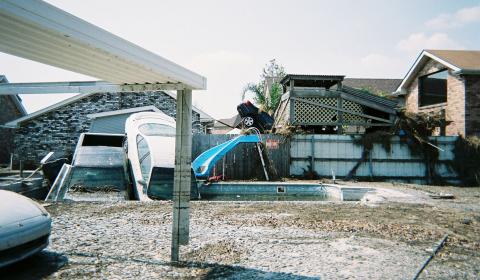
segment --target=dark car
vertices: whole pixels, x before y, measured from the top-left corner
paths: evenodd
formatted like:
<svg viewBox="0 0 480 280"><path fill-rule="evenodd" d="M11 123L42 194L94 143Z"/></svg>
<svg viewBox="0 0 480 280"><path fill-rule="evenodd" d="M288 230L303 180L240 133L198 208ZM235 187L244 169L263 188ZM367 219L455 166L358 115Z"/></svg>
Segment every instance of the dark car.
<svg viewBox="0 0 480 280"><path fill-rule="evenodd" d="M274 122L274 119L267 113L262 111L257 107L249 101L245 101L237 106L237 110L239 114L242 119L242 126L247 128L254 127L258 129L263 133L267 130L271 130Z"/></svg>

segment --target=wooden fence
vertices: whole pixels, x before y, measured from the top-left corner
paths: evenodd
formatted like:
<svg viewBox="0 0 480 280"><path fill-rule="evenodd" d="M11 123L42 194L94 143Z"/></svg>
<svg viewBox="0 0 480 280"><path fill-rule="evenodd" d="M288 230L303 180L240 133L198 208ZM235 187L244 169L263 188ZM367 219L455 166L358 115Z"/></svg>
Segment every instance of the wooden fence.
<svg viewBox="0 0 480 280"><path fill-rule="evenodd" d="M291 141L290 154L291 158L290 175L295 176L302 176L305 170L313 170L321 177L345 177L362 156L363 146L354 144L354 137L346 135L295 135ZM369 161L360 165L354 178L366 178L417 183L426 183L426 165L420 157L412 155L408 146L398 137L392 137L390 153L386 151L381 144L374 144ZM448 162L454 158L453 149L457 137L432 137L430 141L440 148L438 162L436 169L437 174L445 180L452 183L458 183L457 175L449 166Z"/></svg>
<svg viewBox="0 0 480 280"><path fill-rule="evenodd" d="M262 135L262 142L266 145L268 158L280 177L303 177L313 171L321 177L331 178L333 174L336 178L344 178L361 157L363 147L354 143L354 137L346 135L296 135L289 138L278 135ZM379 144L375 144L371 154L371 160L361 164L358 169L354 178L370 178L381 180L399 181L417 183L426 183L425 173L426 167L422 159L411 154L408 146L397 137L392 137L391 142L391 149L389 153ZM217 163L212 175L223 175L228 179L235 180L264 179L261 163L254 144L241 144L227 154L225 158ZM441 149L436 171L444 179L452 183L459 183L457 176L447 163L454 158L453 149L457 137L431 137L432 142ZM208 149L231 139L237 135L194 135L192 146L192 159L196 158L199 154Z"/></svg>
<svg viewBox="0 0 480 280"><path fill-rule="evenodd" d="M216 165L212 172L211 176L224 175L226 179L236 180L265 179L260 158L255 144L250 143L242 143L231 151L221 160ZM288 138L278 135L261 135L262 141L266 147L268 158L272 166L280 177L288 177L290 169L289 153L290 147ZM210 148L225 142L237 136L238 135L194 135L192 141L192 160L205 151Z"/></svg>

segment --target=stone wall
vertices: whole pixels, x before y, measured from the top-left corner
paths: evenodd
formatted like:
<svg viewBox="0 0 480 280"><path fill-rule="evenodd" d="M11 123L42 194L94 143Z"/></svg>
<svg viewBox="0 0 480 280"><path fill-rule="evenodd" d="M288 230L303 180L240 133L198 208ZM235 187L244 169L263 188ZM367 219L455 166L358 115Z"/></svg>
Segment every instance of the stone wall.
<svg viewBox="0 0 480 280"><path fill-rule="evenodd" d="M51 151L68 154L73 154L77 141L81 133L88 132L91 122L87 115L90 114L124 109L147 106L151 105L155 106L166 114L175 118L176 110L176 100L164 92L145 92L141 93L100 93L88 95L81 99L52 111L48 112L28 121L21 123L20 127L16 130L14 142L15 148L15 160L23 159L26 167L33 167L37 165L41 158ZM199 122L200 117L197 112L193 112L192 117L193 124L192 129L194 133L199 133L203 130Z"/></svg>
<svg viewBox="0 0 480 280"><path fill-rule="evenodd" d="M22 116L22 112L20 112L15 104L10 98L17 98L14 96L0 96L0 125L3 125L8 122L18 118ZM14 130L5 128L0 128L0 164L8 164L10 161L10 155L13 151Z"/></svg>
<svg viewBox="0 0 480 280"><path fill-rule="evenodd" d="M466 128L465 126L466 135L471 135L480 136L480 76L466 76L465 78L466 84L465 88L466 92L466 98L465 109L466 111L465 116Z"/></svg>
<svg viewBox="0 0 480 280"><path fill-rule="evenodd" d="M433 60L428 61L422 69L416 76L407 89L406 106L407 111L417 113L421 112L425 113L434 112L438 112L445 109L445 114L446 120L451 122L446 128L446 136L465 135L465 89L464 78L453 75L451 70L448 71L447 84L447 103L431 105L422 107L419 107L418 100L418 78L422 76L442 70L446 68L445 66Z"/></svg>

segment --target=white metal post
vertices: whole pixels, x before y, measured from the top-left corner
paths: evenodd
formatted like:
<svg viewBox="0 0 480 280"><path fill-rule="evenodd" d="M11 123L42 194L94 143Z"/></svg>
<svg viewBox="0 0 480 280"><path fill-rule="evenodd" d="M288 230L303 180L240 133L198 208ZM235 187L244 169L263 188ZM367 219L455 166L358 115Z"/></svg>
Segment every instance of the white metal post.
<svg viewBox="0 0 480 280"><path fill-rule="evenodd" d="M189 238L189 210L191 179L191 156L192 134L192 90L177 90L176 127L175 165L174 174L173 207L172 243L171 244L171 261L175 262L179 261L179 246L188 244Z"/></svg>

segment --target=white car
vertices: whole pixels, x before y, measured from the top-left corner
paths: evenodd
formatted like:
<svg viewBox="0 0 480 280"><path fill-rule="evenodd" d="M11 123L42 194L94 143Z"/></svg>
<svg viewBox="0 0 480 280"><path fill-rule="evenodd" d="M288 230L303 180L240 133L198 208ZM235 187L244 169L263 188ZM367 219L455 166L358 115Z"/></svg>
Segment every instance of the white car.
<svg viewBox="0 0 480 280"><path fill-rule="evenodd" d="M127 136L127 150L133 184L133 191L136 199L143 201L147 201L152 198L159 199L171 199L173 190L173 186L175 154L175 144L176 126L175 121L172 117L160 112L142 112L133 114L126 120L125 129ZM191 198L198 198L198 191L196 187L196 182L192 170L192 189Z"/></svg>
<svg viewBox="0 0 480 280"><path fill-rule="evenodd" d="M42 250L48 246L51 229L51 218L48 212L39 204L28 198L13 192L4 190L0 190L0 267L2 267L26 258Z"/></svg>

